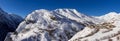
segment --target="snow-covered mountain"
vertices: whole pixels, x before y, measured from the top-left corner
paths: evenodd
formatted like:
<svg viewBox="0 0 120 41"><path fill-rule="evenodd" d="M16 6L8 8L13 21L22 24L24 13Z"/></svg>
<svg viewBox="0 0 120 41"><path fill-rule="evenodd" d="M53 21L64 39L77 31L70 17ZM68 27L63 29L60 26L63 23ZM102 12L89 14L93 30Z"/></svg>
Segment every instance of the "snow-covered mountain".
<svg viewBox="0 0 120 41"><path fill-rule="evenodd" d="M43 9L39 9L41 10L36 10L27 16L23 22L21 23L20 24L16 31L17 32L11 33L9 33L9 34L5 41L11 41L9 40L14 41L68 41L74 34L83 29L84 29L85 26L89 24L99 23L101 22L97 19L93 17L87 16L78 12L74 9L58 9L51 11L50 11Z"/></svg>
<svg viewBox="0 0 120 41"><path fill-rule="evenodd" d="M0 8L0 41L4 41L5 38L8 32L14 32L21 21L23 20L22 17L19 16L14 14L9 14L5 12Z"/></svg>
<svg viewBox="0 0 120 41"><path fill-rule="evenodd" d="M11 33L8 34L5 40L6 41L108 41L106 40L110 41L114 40L115 41L120 41L119 38L120 40L119 32L120 34L120 27L119 29L120 25L119 27L120 21L119 22L120 14L114 13L116 12L111 12L105 15L97 17L93 17L82 14L74 9L58 9L50 11L49 10L41 9L40 10L36 10L27 16L23 22L22 21L18 27L15 32Z"/></svg>

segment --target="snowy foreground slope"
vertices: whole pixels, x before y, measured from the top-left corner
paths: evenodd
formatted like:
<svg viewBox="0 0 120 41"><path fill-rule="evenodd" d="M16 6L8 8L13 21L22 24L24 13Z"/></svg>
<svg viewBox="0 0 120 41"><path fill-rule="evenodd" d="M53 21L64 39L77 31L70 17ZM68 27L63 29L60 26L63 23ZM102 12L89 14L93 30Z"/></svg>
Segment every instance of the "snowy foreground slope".
<svg viewBox="0 0 120 41"><path fill-rule="evenodd" d="M120 14L114 13L116 12L112 12L110 13L109 13L105 15L98 17L96 18L99 18L103 20L105 20L104 23L93 25L87 26L81 31L80 31L72 37L69 41L120 41Z"/></svg>
<svg viewBox="0 0 120 41"><path fill-rule="evenodd" d="M99 22L98 19L91 17L85 15L78 12L74 9L58 9L51 11L50 11L43 9L39 9L41 10L36 10L27 16L23 22L21 23L20 24L16 31L17 32L11 33L9 33L8 36L5 41L68 41L74 34L83 29L84 29L85 25L86 23L86 25L89 24L94 24L95 22Z"/></svg>
<svg viewBox="0 0 120 41"><path fill-rule="evenodd" d="M117 40L119 41L119 36L120 30L119 26L120 22L119 23L120 18L119 20L120 16L119 18L120 15L114 12L112 12L108 14L101 16L97 17L93 17L82 14L78 12L74 9L58 9L51 11L50 11L43 9L39 9L41 10L36 10L27 16L23 22L22 21L18 27L15 32L11 33L8 34L5 40L6 41L110 41L114 39L114 41L118 41Z"/></svg>
<svg viewBox="0 0 120 41"><path fill-rule="evenodd" d="M8 32L14 32L21 21L23 20L22 17L19 16L14 14L9 14L5 12L0 8L0 41L4 41L5 38Z"/></svg>

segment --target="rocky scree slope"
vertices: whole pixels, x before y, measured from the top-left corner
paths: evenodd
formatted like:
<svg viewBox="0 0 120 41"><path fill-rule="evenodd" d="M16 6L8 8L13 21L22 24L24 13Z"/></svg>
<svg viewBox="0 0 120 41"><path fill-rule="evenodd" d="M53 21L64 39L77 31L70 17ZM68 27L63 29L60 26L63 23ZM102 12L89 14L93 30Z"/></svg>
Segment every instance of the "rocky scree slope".
<svg viewBox="0 0 120 41"><path fill-rule="evenodd" d="M14 33L9 33L5 40L6 41L67 41L75 34L79 31L82 31L80 30L84 29L85 26L89 24L96 24L100 23L99 19L85 15L78 12L74 9L58 9L51 11L50 11L43 9L39 9L41 10L36 10L27 16L23 22L21 22L17 29Z"/></svg>
<svg viewBox="0 0 120 41"><path fill-rule="evenodd" d="M22 17L19 16L14 14L9 14L5 12L0 8L0 41L4 41L5 38L8 32L14 32L21 21L23 20Z"/></svg>

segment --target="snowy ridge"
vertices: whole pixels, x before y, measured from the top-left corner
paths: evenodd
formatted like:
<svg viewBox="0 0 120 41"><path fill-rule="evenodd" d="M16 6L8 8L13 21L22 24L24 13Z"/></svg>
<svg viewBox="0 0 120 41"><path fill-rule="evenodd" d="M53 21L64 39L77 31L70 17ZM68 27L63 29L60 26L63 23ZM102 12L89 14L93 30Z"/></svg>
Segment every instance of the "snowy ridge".
<svg viewBox="0 0 120 41"><path fill-rule="evenodd" d="M82 14L76 10L74 9L57 9L53 11L53 13L57 13L69 18L70 19L78 21L76 22L80 22L84 23L88 21L89 22L97 23L95 24L102 22L100 21L99 20L99 19L89 16Z"/></svg>
<svg viewBox="0 0 120 41"><path fill-rule="evenodd" d="M85 27L85 24L92 24L90 23L94 24L94 22L99 21L95 18L91 17L85 15L78 12L74 9L58 9L51 11L50 11L43 9L39 9L41 10L36 10L27 16L23 22L21 23L20 24L16 31L17 32L11 33L10 33L9 37L5 40L8 41L8 40L15 41L31 41L29 40L34 41L67 41L76 33L81 30Z"/></svg>
<svg viewBox="0 0 120 41"><path fill-rule="evenodd" d="M98 17L99 18L106 21L106 22L119 21L120 21L120 14L115 12L111 12L107 14L102 16Z"/></svg>

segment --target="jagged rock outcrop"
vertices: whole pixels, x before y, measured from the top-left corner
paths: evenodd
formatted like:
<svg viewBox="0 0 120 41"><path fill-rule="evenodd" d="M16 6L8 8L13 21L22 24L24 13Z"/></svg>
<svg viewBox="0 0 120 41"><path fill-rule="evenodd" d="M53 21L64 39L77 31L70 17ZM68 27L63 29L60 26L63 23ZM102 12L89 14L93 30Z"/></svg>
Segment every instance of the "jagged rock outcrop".
<svg viewBox="0 0 120 41"><path fill-rule="evenodd" d="M23 20L22 17L19 16L14 14L8 14L5 12L0 8L0 41L4 41L5 38L8 32L14 32L21 21Z"/></svg>
<svg viewBox="0 0 120 41"><path fill-rule="evenodd" d="M74 9L58 9L51 11L50 11L43 9L39 9L41 10L36 10L27 16L23 22L21 23L20 24L16 31L17 32L11 33L9 33L9 34L5 41L67 41L76 33L81 30L86 26L84 25L91 24L95 24L99 23L99 20L93 17L87 16L78 12Z"/></svg>

